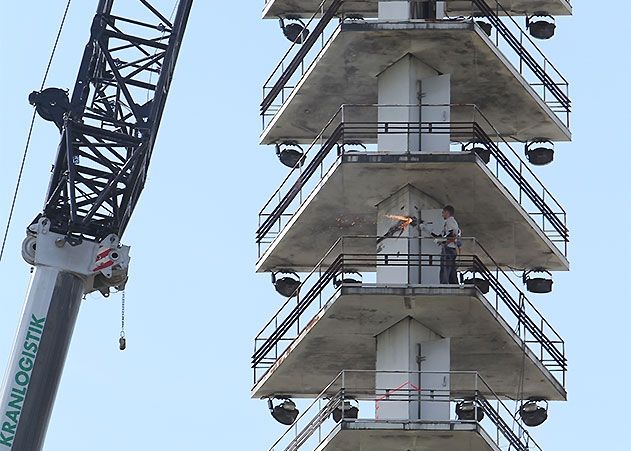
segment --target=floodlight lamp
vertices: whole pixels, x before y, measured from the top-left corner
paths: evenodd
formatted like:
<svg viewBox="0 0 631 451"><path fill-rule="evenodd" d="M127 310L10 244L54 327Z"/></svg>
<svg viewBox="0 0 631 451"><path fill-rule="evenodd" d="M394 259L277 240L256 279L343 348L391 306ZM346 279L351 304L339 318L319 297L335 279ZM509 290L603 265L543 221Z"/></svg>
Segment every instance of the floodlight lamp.
<svg viewBox="0 0 631 451"><path fill-rule="evenodd" d="M539 267L528 270L524 272L522 278L523 282L526 286L527 290L532 293L539 294L546 294L551 292L553 284L552 275L549 271L544 268ZM532 273L536 273L547 274L547 277L532 277Z"/></svg>
<svg viewBox="0 0 631 451"><path fill-rule="evenodd" d="M299 414L299 411L296 407L295 403L291 399L285 398L282 402L275 406L273 404L272 399L268 399L268 407L273 418L280 423L288 426L294 423Z"/></svg>
<svg viewBox="0 0 631 451"><path fill-rule="evenodd" d="M529 31L530 35L537 39L546 40L551 38L555 35L556 26L554 17L544 12L539 12L526 17L526 27Z"/></svg>
<svg viewBox="0 0 631 451"><path fill-rule="evenodd" d="M300 278L297 273L289 270L279 270L271 273L272 283L278 293L285 297L290 298L298 295L299 289L301 282ZM277 274L284 274L284 276L279 278Z"/></svg>
<svg viewBox="0 0 631 451"><path fill-rule="evenodd" d="M335 288L339 288L341 286L345 284L352 284L361 285L362 281L362 276L359 272L353 271L348 271L346 272L342 272L335 275L333 283Z"/></svg>
<svg viewBox="0 0 631 451"><path fill-rule="evenodd" d="M538 138L525 145L525 154L529 162L534 165L539 166L547 165L553 161L554 157L554 144L548 138Z"/></svg>
<svg viewBox="0 0 631 451"><path fill-rule="evenodd" d="M363 22L366 20L365 19L362 15L358 14L347 14L349 15L345 15L343 19L344 22Z"/></svg>
<svg viewBox="0 0 631 451"><path fill-rule="evenodd" d="M290 168L300 167L304 164L305 160L305 154L301 146L295 142L291 141L288 141L281 144L276 144L276 154L282 164Z"/></svg>
<svg viewBox="0 0 631 451"><path fill-rule="evenodd" d="M338 155L350 153L356 153L361 151L366 150L366 146L362 142L358 141L348 141L338 144Z"/></svg>
<svg viewBox="0 0 631 451"><path fill-rule="evenodd" d="M480 406L472 399L466 399L461 401L456 404L456 413L458 420L463 421L474 421L481 422L484 417L484 412L481 406Z"/></svg>
<svg viewBox="0 0 631 451"><path fill-rule="evenodd" d="M547 401L539 400L530 400L522 405L519 410L519 414L524 424L530 427L535 427L540 425L544 423L548 417L548 405ZM541 401L545 402L545 407L538 404Z"/></svg>
<svg viewBox="0 0 631 451"><path fill-rule="evenodd" d="M336 423L340 423L344 418L344 420L357 419L358 417L359 408L357 406L353 406L350 401L346 400L336 407L332 413L332 418Z"/></svg>
<svg viewBox="0 0 631 451"><path fill-rule="evenodd" d="M487 165L490 161L491 155L491 151L489 147L485 144L481 142L477 142L473 142L467 143L462 146L462 151L468 151L474 153Z"/></svg>
<svg viewBox="0 0 631 451"><path fill-rule="evenodd" d="M492 24L483 20L475 20L476 24L484 31L486 35L490 37L492 32Z"/></svg>
<svg viewBox="0 0 631 451"><path fill-rule="evenodd" d="M460 275L461 283L464 285L471 285L475 286L478 290L484 294L488 294L490 290L490 281L481 277L476 277L474 272L465 278L465 273Z"/></svg>
<svg viewBox="0 0 631 451"><path fill-rule="evenodd" d="M293 16L288 16L284 19L279 17L280 22L280 26L282 30L284 35L287 39L293 43L302 44L307 38L309 34L309 31L304 23L300 18ZM284 20L291 21L286 24Z"/></svg>

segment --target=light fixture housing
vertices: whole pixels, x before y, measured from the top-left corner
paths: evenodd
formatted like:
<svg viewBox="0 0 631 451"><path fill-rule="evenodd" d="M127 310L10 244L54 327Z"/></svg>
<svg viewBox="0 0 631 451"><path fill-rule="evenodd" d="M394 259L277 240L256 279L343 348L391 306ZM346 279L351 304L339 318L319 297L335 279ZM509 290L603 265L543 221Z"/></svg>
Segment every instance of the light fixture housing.
<svg viewBox="0 0 631 451"><path fill-rule="evenodd" d="M343 21L346 22L354 22L356 23L361 22L365 22L365 17L360 14L348 14L344 16Z"/></svg>
<svg viewBox="0 0 631 451"><path fill-rule="evenodd" d="M486 164L490 162L491 153L489 149L482 147L475 147L471 150Z"/></svg>
<svg viewBox="0 0 631 451"><path fill-rule="evenodd" d="M296 407L295 403L291 399L287 398L281 398L282 402L274 406L272 400L273 399L268 399L268 407L273 418L281 424L289 426L293 424L299 415L299 411Z"/></svg>
<svg viewBox="0 0 631 451"><path fill-rule="evenodd" d="M300 167L304 164L305 160L305 154L301 146L297 143L293 141L287 141L280 144L275 144L276 150L276 154L282 164L290 168Z"/></svg>
<svg viewBox="0 0 631 451"><path fill-rule="evenodd" d="M474 285L478 290L484 294L488 294L490 290L490 284L488 280L478 277L468 277L470 278L463 279L462 282L465 285Z"/></svg>
<svg viewBox="0 0 631 451"><path fill-rule="evenodd" d="M519 414L522 420L525 425L531 427L535 427L540 425L544 423L548 417L548 405L547 401L541 400L529 400L521 406L519 410ZM545 403L545 407L538 404L543 401Z"/></svg>
<svg viewBox="0 0 631 451"><path fill-rule="evenodd" d="M293 43L301 44L304 43L309 35L309 31L307 27L303 21L299 17L293 16L288 16L284 19L281 16L279 19L281 28L285 37ZM290 21L287 25L284 20Z"/></svg>
<svg viewBox="0 0 631 451"><path fill-rule="evenodd" d="M555 34L556 26L554 17L544 12L538 12L534 14L526 17L526 26L531 36L537 39L544 40L552 38Z"/></svg>
<svg viewBox="0 0 631 451"><path fill-rule="evenodd" d="M336 423L340 423L342 420L357 419L358 417L359 407L352 405L350 401L344 400L332 413L332 418Z"/></svg>
<svg viewBox="0 0 631 451"><path fill-rule="evenodd" d="M491 151L489 147L485 144L481 142L471 142L462 145L462 151L466 151L475 153L486 165L490 162L491 155Z"/></svg>
<svg viewBox="0 0 631 451"><path fill-rule="evenodd" d="M534 165L539 166L547 165L553 161L554 157L554 144L548 138L538 138L525 145L525 154L529 162Z"/></svg>
<svg viewBox="0 0 631 451"><path fill-rule="evenodd" d="M356 153L361 151L366 150L366 146L362 142L358 141L348 141L338 145L338 156L343 154L352 153ZM348 148L349 145L352 148Z"/></svg>
<svg viewBox="0 0 631 451"><path fill-rule="evenodd" d="M458 420L463 421L474 421L481 422L484 417L484 412L481 406L473 400L469 399L465 399L457 403L455 409Z"/></svg>
<svg viewBox="0 0 631 451"><path fill-rule="evenodd" d="M475 20L476 24L482 28L486 35L490 37L492 32L492 24L483 20Z"/></svg>
<svg viewBox="0 0 631 451"><path fill-rule="evenodd" d="M524 284L526 285L527 291L537 294L546 294L551 292L553 283L552 275L549 271L543 268L538 267L524 272L522 278ZM539 273L546 274L550 277L532 277L532 273Z"/></svg>
<svg viewBox="0 0 631 451"><path fill-rule="evenodd" d="M339 288L342 284L356 284L361 285L362 281L362 276L359 272L353 271L347 271L345 272L339 273L335 275L333 283L335 288ZM355 274L355 277L351 276Z"/></svg>
<svg viewBox="0 0 631 451"><path fill-rule="evenodd" d="M279 270L271 273L272 283L278 293L285 297L290 298L298 295L301 282L300 278L296 272L288 270ZM283 274L285 275L279 278L277 274Z"/></svg>

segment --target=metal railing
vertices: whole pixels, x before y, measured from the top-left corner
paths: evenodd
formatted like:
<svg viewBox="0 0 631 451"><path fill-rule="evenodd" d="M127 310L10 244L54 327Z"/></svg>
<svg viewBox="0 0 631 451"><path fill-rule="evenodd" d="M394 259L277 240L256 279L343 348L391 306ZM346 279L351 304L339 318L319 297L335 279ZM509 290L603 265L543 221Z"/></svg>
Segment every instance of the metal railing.
<svg viewBox="0 0 631 451"><path fill-rule="evenodd" d="M481 19L488 21L492 26L492 32L489 39L502 53L553 112L569 126L571 103L569 96L569 83L504 7L498 2L491 0L470 0L470 11L467 16L449 17L431 21L471 23ZM344 0L324 0L305 25L312 30L305 42L301 44L294 42L274 69L264 84L261 111L264 129L289 97L297 85L332 39L341 29L342 25L350 20L358 23L351 11L339 12ZM378 19L361 19L360 22L378 22Z"/></svg>
<svg viewBox="0 0 631 451"><path fill-rule="evenodd" d="M359 286L386 286L374 277L378 268L417 267L441 267L441 255L418 253L404 253L390 254L377 252L376 237L341 237L310 273L304 277L295 297L287 300L256 336L252 364L255 384L260 380L309 324L325 310L345 284L346 275L359 273L362 277ZM457 270L473 276L460 282L468 284L477 278L482 280L484 285L488 285L488 294L484 295L498 317L503 319L552 374L560 374L560 381L564 387L567 365L564 341L507 273L500 268L493 258L475 238L461 238L463 246L456 260ZM423 286L419 281L409 280L409 285ZM455 285L439 285L438 288L449 289Z"/></svg>
<svg viewBox="0 0 631 451"><path fill-rule="evenodd" d="M496 45L548 106L569 126L571 109L571 102L569 96L569 84L567 80L542 52L530 36L522 28L502 5L498 2L490 0L472 0L472 15L485 18L493 26L491 38Z"/></svg>
<svg viewBox="0 0 631 451"><path fill-rule="evenodd" d="M276 0L264 0L264 6L274 1ZM372 0L372 1L376 6L379 2L380 1L385 1L383 0ZM448 3L448 2L452 1L456 1L458 2L463 0L442 0ZM568 4L571 4L571 0L566 0ZM318 0L313 0L314 5L317 1ZM388 0L390 1L396 1L398 0ZM367 2L371 0L366 0ZM375 5L375 10L377 9ZM421 0L419 1L423 1L425 0ZM438 0L436 1L442 1L440 0Z"/></svg>
<svg viewBox="0 0 631 451"><path fill-rule="evenodd" d="M264 117L276 98L281 94L281 105L285 102L287 88L291 91L293 87L286 86L299 69L300 78L305 73L305 69L314 60L317 53L324 48L325 44L333 35L329 26L344 0L323 0L318 9L310 18L304 26L311 31L302 44L297 40L293 42L264 85L264 97L261 103L261 112ZM314 47L319 50L315 55L311 51ZM320 41L320 47L315 46Z"/></svg>
<svg viewBox="0 0 631 451"><path fill-rule="evenodd" d="M387 430L389 425L395 430L403 432L400 424L407 424L406 435L414 430L414 425L425 426L417 434L431 434L433 429L444 433L445 429L474 431L484 436L500 449L519 451L541 451L540 447L527 432L520 418L493 391L481 376L474 372L427 372L365 371L343 370L304 410L295 421L272 446L268 451L307 451L314 450L337 434L341 428L368 430L374 429ZM428 388L426 381L443 381L438 388ZM457 408L465 403L471 409L467 415ZM377 388L361 383L367 379L377 381ZM419 419L410 419L410 412L418 412ZM460 386L458 390L450 389L454 385Z"/></svg>
<svg viewBox="0 0 631 451"><path fill-rule="evenodd" d="M443 137L445 151L472 151L476 148L483 149L489 154L488 166L495 177L534 220L549 239L566 255L569 238L566 212L534 173L509 144L474 105L343 105L314 140L306 152L306 164L294 167L260 211L256 238L259 258L283 230L310 195L350 152L351 147L355 155L362 152L390 151L383 142L388 137L406 138L411 141L418 140L417 150L422 150L423 138ZM447 106L452 119L435 121L423 120L421 116L436 116L434 109L442 113ZM399 119L417 114L414 121ZM366 148L359 148L352 143L361 142Z"/></svg>

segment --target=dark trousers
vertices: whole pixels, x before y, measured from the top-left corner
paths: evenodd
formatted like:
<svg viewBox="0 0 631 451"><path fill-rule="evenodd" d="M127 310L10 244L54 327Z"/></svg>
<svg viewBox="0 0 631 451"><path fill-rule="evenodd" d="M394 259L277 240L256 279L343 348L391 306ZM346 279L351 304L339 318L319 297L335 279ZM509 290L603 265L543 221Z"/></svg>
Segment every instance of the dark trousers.
<svg viewBox="0 0 631 451"><path fill-rule="evenodd" d="M440 279L440 284L458 284L457 274L456 267L456 262L457 250L444 245L443 244L441 252Z"/></svg>

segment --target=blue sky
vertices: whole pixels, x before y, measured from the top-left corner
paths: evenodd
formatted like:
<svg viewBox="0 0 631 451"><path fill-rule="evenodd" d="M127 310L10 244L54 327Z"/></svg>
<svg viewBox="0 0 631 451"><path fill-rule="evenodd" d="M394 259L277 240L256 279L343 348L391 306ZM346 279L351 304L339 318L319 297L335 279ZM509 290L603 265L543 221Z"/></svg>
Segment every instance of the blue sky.
<svg viewBox="0 0 631 451"><path fill-rule="evenodd" d="M123 241L132 246L132 263L127 293L127 352L118 351L120 296L105 299L93 296L83 304L45 445L46 451L159 451L163 450L266 449L284 429L268 415L264 402L249 399L252 377L249 365L254 336L281 303L266 275L254 275L256 253L254 238L258 211L286 174L270 149L258 146L260 86L288 46L275 22L260 21L262 0L241 3L197 1L194 6L153 158L147 186ZM554 295L533 299L565 340L570 364L568 378L569 403L553 403L549 420L532 434L545 450L628 450L630 442L613 420L623 420L630 367L626 347L630 300L623 261L629 252L629 145L625 140L629 126L628 53L628 21L631 5L621 0L594 7L575 0L575 17L558 20L558 37L540 46L571 83L573 143L559 145L554 164L536 171L568 211L572 238L570 253L572 272L555 276ZM32 110L26 99L29 92L38 88L66 0L24 1L5 4L0 36L0 96L3 109L0 124L0 224L5 223ZM0 361L4 370L30 275L19 253L24 229L41 208L59 135L54 126L38 118L5 255L0 265ZM47 86L72 88L96 1L74 1Z"/></svg>

